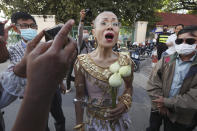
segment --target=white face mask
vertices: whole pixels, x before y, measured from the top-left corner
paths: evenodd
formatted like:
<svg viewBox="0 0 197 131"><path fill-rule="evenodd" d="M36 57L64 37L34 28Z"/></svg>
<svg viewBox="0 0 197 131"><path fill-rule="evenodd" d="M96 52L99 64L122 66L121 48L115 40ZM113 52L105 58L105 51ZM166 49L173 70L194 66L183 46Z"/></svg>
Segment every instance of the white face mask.
<svg viewBox="0 0 197 131"><path fill-rule="evenodd" d="M87 33L83 33L83 39L88 39L89 38L89 34Z"/></svg>
<svg viewBox="0 0 197 131"><path fill-rule="evenodd" d="M181 54L186 55L190 54L195 51L196 51L196 44L188 45L190 44L183 43L179 45L175 44L175 49L178 54Z"/></svg>

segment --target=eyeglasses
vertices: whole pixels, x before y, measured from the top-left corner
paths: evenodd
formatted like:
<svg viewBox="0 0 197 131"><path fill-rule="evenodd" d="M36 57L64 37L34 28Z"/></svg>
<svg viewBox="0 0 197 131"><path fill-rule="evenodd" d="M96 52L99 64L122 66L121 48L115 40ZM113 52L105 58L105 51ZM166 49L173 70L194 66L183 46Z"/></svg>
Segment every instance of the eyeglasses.
<svg viewBox="0 0 197 131"><path fill-rule="evenodd" d="M107 22L103 21L99 24L102 26L106 27L110 25L113 27L120 27L121 25L121 23L119 22Z"/></svg>
<svg viewBox="0 0 197 131"><path fill-rule="evenodd" d="M37 27L37 25L35 24L16 24L16 26L22 28L20 29L25 29L29 28L36 29Z"/></svg>
<svg viewBox="0 0 197 131"><path fill-rule="evenodd" d="M194 44L197 40L193 38L181 39L177 38L175 41L175 42L177 45L182 44L185 40L186 43L190 45Z"/></svg>

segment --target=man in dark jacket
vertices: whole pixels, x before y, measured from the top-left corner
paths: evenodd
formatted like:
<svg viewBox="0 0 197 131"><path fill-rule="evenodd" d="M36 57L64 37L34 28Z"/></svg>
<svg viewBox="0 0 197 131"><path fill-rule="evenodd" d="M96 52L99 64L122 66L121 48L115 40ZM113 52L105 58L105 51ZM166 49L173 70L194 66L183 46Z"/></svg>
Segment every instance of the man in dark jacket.
<svg viewBox="0 0 197 131"><path fill-rule="evenodd" d="M152 110L150 118L150 126L146 131L159 131L158 124L163 117L164 121L164 131L192 131L197 124L196 118L197 114L197 54L196 50L197 48L197 26L190 26L192 27L187 27L183 29L179 32L177 36L175 48L176 52L172 55L164 56L156 65L152 72L147 84L147 90L152 101Z"/></svg>

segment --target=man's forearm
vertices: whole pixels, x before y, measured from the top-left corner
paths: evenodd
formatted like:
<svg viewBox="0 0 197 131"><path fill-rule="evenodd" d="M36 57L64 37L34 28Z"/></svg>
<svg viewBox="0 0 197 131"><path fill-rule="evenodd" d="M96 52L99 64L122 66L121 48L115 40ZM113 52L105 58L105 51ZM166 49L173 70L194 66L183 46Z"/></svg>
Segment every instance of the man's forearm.
<svg viewBox="0 0 197 131"><path fill-rule="evenodd" d="M83 28L84 25L84 22L80 22L78 29L78 37L77 44L78 52L79 54L82 44L83 30L84 26Z"/></svg>
<svg viewBox="0 0 197 131"><path fill-rule="evenodd" d="M79 102L75 104L76 120L76 124L82 124L83 122L83 118L84 110L81 103Z"/></svg>
<svg viewBox="0 0 197 131"><path fill-rule="evenodd" d="M49 110L50 110L50 105L55 91L51 91L50 89L46 91L40 90L37 89L40 87L35 87L27 86L27 90L26 90L23 102L20 109L12 131L41 131L45 130L47 122ZM50 84L48 87L50 88ZM42 88L41 86L40 89Z"/></svg>

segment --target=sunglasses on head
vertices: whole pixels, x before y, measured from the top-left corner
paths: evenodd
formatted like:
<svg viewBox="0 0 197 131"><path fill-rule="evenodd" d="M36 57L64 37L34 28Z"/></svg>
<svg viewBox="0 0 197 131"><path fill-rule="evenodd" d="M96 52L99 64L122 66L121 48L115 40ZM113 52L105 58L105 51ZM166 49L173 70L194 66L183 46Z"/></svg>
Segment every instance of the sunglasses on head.
<svg viewBox="0 0 197 131"><path fill-rule="evenodd" d="M175 41L175 42L177 45L182 44L185 40L185 43L190 45L194 44L197 40L193 38L181 39L177 38Z"/></svg>

